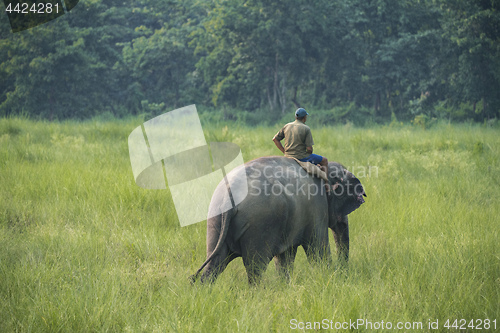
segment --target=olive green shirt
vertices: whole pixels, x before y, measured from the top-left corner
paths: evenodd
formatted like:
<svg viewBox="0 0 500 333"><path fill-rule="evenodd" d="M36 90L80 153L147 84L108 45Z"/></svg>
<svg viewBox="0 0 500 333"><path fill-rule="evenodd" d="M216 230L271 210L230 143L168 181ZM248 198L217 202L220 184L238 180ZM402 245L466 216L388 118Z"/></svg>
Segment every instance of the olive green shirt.
<svg viewBox="0 0 500 333"><path fill-rule="evenodd" d="M295 120L296 121L287 124L277 133L275 137L280 141L285 139L283 146L285 150L285 156L300 159L308 157L310 154L306 152L306 147L314 146L314 144L310 128L301 121Z"/></svg>

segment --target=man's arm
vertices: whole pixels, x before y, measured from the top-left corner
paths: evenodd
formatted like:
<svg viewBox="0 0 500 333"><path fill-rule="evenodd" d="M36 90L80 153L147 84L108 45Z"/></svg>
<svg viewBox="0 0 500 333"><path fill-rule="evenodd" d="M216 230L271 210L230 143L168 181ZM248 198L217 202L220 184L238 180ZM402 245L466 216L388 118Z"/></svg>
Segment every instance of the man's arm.
<svg viewBox="0 0 500 333"><path fill-rule="evenodd" d="M275 135L272 140L280 151L284 154L285 152L285 150L280 140L279 141Z"/></svg>
<svg viewBox="0 0 500 333"><path fill-rule="evenodd" d="M313 152L313 147L312 146L308 146L307 148L306 146L306 151L308 154L312 154Z"/></svg>

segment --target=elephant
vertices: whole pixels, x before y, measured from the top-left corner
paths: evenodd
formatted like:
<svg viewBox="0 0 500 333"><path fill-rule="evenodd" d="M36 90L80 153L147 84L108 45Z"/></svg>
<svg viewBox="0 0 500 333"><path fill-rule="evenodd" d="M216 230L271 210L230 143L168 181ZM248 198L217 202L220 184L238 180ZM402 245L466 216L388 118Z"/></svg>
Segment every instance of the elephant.
<svg viewBox="0 0 500 333"><path fill-rule="evenodd" d="M207 219L207 258L195 274L190 277L191 282L213 282L234 258L242 257L247 273L249 285L255 284L259 282L270 261L274 258L276 268L280 275L289 280L298 247L302 245L309 261L326 261L328 265L332 264L328 235L328 227L332 230L336 244L339 260L343 266L347 265L349 254L348 214L360 207L366 194L359 180L339 163L328 162L330 184L335 184L328 193L323 180L311 176L293 159L282 156L268 156L255 159L228 172L226 179L220 182L213 194L209 208L212 216ZM249 192L242 201L234 205L233 196L226 194L239 186L247 186ZM218 214L212 212L224 206L233 207Z"/></svg>

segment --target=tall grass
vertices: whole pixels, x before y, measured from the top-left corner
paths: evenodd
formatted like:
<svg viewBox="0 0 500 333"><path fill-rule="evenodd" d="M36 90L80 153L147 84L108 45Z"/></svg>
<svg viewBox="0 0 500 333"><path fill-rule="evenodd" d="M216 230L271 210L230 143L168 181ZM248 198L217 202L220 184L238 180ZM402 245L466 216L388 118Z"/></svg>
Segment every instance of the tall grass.
<svg viewBox="0 0 500 333"><path fill-rule="evenodd" d="M180 228L169 191L144 190L135 185L128 155L127 136L141 121L48 123L13 118L0 121L0 332L87 332L98 331L169 332L247 332L290 331L291 322L354 321L361 319L377 322L423 322L423 331L429 331L428 322L439 320L439 331L449 331L443 327L447 319L496 319L499 327L500 256L498 243L500 160L500 138L498 130L472 125L439 125L427 130L407 126L362 128L346 126L314 128L315 152L342 163L360 177L368 195L367 202L350 216L351 256L349 273L345 274L307 264L303 250L299 252L290 283L280 281L271 264L260 286L249 288L241 259L235 260L213 286L190 285L187 278L205 259L205 223ZM245 160L279 153L271 140L279 127L211 126L204 126L207 141L230 141L240 145ZM358 331L370 330L362 325Z"/></svg>

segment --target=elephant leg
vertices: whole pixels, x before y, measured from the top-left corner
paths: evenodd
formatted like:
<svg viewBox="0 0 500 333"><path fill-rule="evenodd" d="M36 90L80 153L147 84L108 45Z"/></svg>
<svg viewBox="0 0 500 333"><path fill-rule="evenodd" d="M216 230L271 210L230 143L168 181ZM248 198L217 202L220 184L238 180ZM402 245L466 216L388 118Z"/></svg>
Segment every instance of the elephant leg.
<svg viewBox="0 0 500 333"><path fill-rule="evenodd" d="M339 218L339 221L336 225L332 230L333 235L336 243L338 256L340 261L343 266L347 265L349 257L349 239L348 220L348 216L343 216Z"/></svg>
<svg viewBox="0 0 500 333"><path fill-rule="evenodd" d="M257 260L251 260L247 259L247 260L243 259L243 260L247 273L249 285L255 285L259 283L262 277L262 275L265 271L269 262L272 259L265 260L261 259Z"/></svg>
<svg viewBox="0 0 500 333"><path fill-rule="evenodd" d="M276 269L280 275L280 276L284 278L288 281L290 281L290 275L293 270L294 261L296 256L297 251L297 247L293 247L288 250L274 257L275 265Z"/></svg>
<svg viewBox="0 0 500 333"><path fill-rule="evenodd" d="M259 283L263 274L267 268L267 266L273 257L270 253L270 251L265 251L263 254L263 251L250 251L246 249L243 252L242 256L244 265L247 271L248 281L250 285L254 285Z"/></svg>
<svg viewBox="0 0 500 333"><path fill-rule="evenodd" d="M328 241L328 237L323 237L319 240L317 239L309 244L303 245L307 258L310 263L316 263L323 262L330 266L332 265L332 261L330 249Z"/></svg>
<svg viewBox="0 0 500 333"><path fill-rule="evenodd" d="M212 283L216 280L219 274L222 273L229 263L234 259L239 256L229 250L227 245L224 244L221 248L219 254L214 257L206 266L201 277L201 282L203 283L207 282Z"/></svg>

